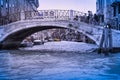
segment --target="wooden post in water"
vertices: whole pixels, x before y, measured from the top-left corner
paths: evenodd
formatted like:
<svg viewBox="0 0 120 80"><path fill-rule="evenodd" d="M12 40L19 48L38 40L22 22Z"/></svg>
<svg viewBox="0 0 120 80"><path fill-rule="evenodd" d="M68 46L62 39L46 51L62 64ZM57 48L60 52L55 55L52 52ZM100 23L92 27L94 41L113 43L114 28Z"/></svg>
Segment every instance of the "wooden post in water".
<svg viewBox="0 0 120 80"><path fill-rule="evenodd" d="M109 55L109 52L112 52L112 36L111 25L110 24L106 24L104 27L104 28L101 40L99 47L98 53L102 53L102 51L105 55Z"/></svg>

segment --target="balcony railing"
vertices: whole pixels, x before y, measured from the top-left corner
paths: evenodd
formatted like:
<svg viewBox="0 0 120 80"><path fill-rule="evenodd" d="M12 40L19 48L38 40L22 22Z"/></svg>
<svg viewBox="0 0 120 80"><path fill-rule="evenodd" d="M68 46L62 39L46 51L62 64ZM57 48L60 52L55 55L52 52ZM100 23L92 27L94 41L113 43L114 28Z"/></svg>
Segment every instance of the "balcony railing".
<svg viewBox="0 0 120 80"><path fill-rule="evenodd" d="M115 6L120 4L120 0L112 0L111 5L111 6Z"/></svg>

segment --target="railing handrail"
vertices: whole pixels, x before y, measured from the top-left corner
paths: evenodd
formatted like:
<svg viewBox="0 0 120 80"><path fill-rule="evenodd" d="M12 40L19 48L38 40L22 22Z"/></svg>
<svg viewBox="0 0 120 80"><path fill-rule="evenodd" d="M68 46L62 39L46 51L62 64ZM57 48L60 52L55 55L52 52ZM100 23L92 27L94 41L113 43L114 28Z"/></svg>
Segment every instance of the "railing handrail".
<svg viewBox="0 0 120 80"><path fill-rule="evenodd" d="M61 19L65 20L63 19L67 20L65 19L70 20L71 14L72 14L73 17L78 16L82 16L86 14L87 13L85 13L78 11L73 10L67 10L55 9L51 9L49 10L44 10L30 11L25 11L21 12L23 11L15 13L5 16L1 17L0 18L0 22L1 24L0 25L3 25L8 24L13 22L18 21L22 19L21 17L23 17L23 20L30 19L40 19L40 17L42 17L46 19L56 19L57 20ZM41 12L43 15L44 16L41 16ZM71 13L70 11L71 11L73 12Z"/></svg>

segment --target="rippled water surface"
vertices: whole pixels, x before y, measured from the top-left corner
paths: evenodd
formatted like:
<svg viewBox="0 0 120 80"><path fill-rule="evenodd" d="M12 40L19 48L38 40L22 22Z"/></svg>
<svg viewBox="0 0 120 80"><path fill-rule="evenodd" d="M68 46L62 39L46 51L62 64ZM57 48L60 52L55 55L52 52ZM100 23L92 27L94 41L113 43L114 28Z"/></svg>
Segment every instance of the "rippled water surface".
<svg viewBox="0 0 120 80"><path fill-rule="evenodd" d="M99 55L95 53L88 53L70 52L64 52L44 51L26 51L15 50L11 51L0 51L0 80L120 80L120 55L119 53L115 54L112 54L108 57L104 57L103 55Z"/></svg>

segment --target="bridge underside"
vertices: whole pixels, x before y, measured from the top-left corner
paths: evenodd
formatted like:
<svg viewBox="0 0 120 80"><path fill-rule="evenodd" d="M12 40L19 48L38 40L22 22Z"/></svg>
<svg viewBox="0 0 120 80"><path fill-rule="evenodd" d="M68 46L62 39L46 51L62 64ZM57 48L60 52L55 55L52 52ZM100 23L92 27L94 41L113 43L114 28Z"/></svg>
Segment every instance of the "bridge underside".
<svg viewBox="0 0 120 80"><path fill-rule="evenodd" d="M48 29L57 28L62 28L64 27L60 27L52 26L53 27L43 26L41 27L37 26L39 27L28 28L17 31L9 35L5 38L3 42L0 43L0 49L18 49L22 41L28 36L36 32Z"/></svg>
<svg viewBox="0 0 120 80"><path fill-rule="evenodd" d="M36 32L40 31L54 28L59 28L66 29L68 28L57 26L37 26L35 27L25 28L14 32L7 36L0 44L0 49L18 49L20 46L22 41L27 37ZM87 37L88 40L94 42L92 43L96 43L94 41Z"/></svg>

